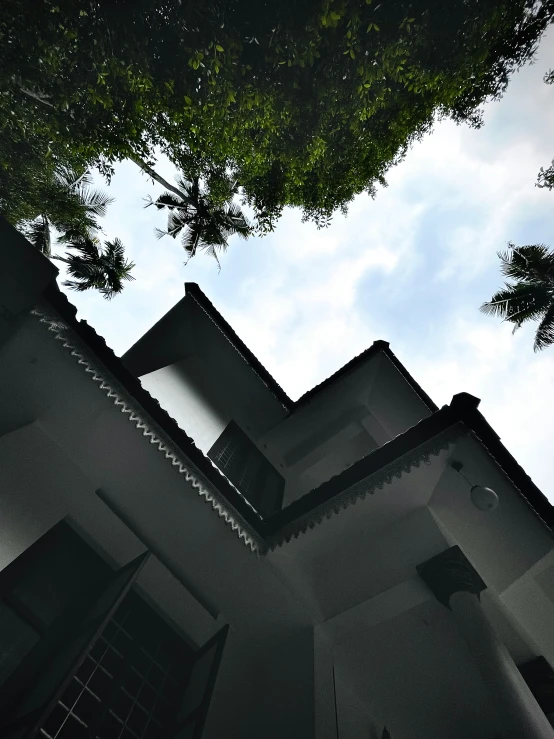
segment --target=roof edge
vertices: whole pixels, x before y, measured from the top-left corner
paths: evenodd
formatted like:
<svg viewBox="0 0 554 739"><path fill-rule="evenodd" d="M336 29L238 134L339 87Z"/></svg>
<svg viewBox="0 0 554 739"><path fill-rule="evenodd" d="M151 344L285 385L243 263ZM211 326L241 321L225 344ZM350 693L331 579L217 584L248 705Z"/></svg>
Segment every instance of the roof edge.
<svg viewBox="0 0 554 739"><path fill-rule="evenodd" d="M109 398L125 412L133 423L186 478L248 546L254 551L264 552L263 521L261 517L242 495L202 452L176 422L142 386L140 382L128 369L87 322L76 318L77 310L55 284L45 291L42 305L36 305L32 312L40 322L44 324L72 355Z"/></svg>
<svg viewBox="0 0 554 739"><path fill-rule="evenodd" d="M197 283L191 282L185 282L185 295L191 295L217 326L239 353L287 411L292 411L294 403L283 389L254 354L243 341L206 296Z"/></svg>
<svg viewBox="0 0 554 739"><path fill-rule="evenodd" d="M550 532L554 535L554 507L506 448L497 434L478 409L480 400L468 393L463 392L454 395L450 404L443 407L345 470L292 503L266 521L267 529L266 534L270 547L279 546L333 515L374 491L417 464L417 458L424 458L448 447L453 440L464 433L470 433L479 441L492 459L516 489L530 509Z"/></svg>

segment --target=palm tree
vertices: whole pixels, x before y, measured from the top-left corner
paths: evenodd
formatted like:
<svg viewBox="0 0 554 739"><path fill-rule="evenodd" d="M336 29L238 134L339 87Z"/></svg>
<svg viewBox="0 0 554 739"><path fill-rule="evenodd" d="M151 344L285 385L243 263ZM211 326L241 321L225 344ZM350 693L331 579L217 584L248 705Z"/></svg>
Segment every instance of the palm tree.
<svg viewBox="0 0 554 739"><path fill-rule="evenodd" d="M86 170L80 172L67 167L60 167L55 174L48 193L48 197L44 204L44 210L36 219L19 224L22 230L30 241L47 256L51 256L51 226L62 235L62 240L68 241L64 237L69 232L91 237L101 228L96 218L106 216L107 206L114 200L101 191L91 188L92 180L90 173Z"/></svg>
<svg viewBox="0 0 554 739"><path fill-rule="evenodd" d="M62 284L77 291L84 291L90 289L97 289L106 299L110 299L122 291L124 282L135 279L130 273L135 264L125 259L123 243L117 238L112 242L106 241L103 249L98 239L72 235L68 249L75 249L78 254L71 254L68 250L65 257L55 256L51 258L64 262L67 266L67 270L74 280L67 280Z"/></svg>
<svg viewBox="0 0 554 739"><path fill-rule="evenodd" d="M534 350L538 351L554 343L554 251L541 244L518 247L509 242L509 250L498 254L502 262L501 273L516 282L512 283L506 282L504 287L493 295L492 299L481 306L481 310L486 314L498 316L514 324L514 331L528 320L540 320L535 336Z"/></svg>
<svg viewBox="0 0 554 739"><path fill-rule="evenodd" d="M74 280L67 280L63 284L75 290L98 289L105 298L110 299L122 290L124 281L134 279L130 273L135 264L124 258L124 247L120 240L106 241L103 249L96 235L101 229L97 219L106 215L107 206L114 200L102 192L91 188L92 178L87 170L77 171L66 167L58 169L50 188L48 198L44 205L44 212L33 220L18 225L33 245L49 258L64 262ZM67 249L65 257L52 255L52 227L59 234L57 244L65 244ZM75 249L78 254L71 254L70 249Z"/></svg>
<svg viewBox="0 0 554 739"><path fill-rule="evenodd" d="M218 252L227 249L229 237L235 234L247 239L251 234L253 229L240 207L232 200L237 190L236 183L228 183L228 191L222 199L218 200L212 197L201 185L198 176L189 180L182 177L177 180L178 187L171 186L171 192L167 191L155 200L147 203L147 207L153 204L159 209L168 208L167 230L155 229L159 238L169 235L175 238L181 233L181 243L191 259L199 249L203 249L218 261Z"/></svg>

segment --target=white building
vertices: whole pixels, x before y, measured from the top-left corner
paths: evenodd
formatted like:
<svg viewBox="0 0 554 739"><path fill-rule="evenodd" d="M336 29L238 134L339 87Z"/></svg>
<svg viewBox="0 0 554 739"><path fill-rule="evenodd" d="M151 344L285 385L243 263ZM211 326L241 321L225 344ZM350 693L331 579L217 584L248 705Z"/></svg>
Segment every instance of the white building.
<svg viewBox="0 0 554 739"><path fill-rule="evenodd" d="M554 736L547 714L554 712L554 511L478 410L479 400L462 392L439 410L381 340L297 401L292 402L195 284L186 286L186 296L119 360L56 287L56 269L5 222L0 223L0 725L5 738L49 737L255 739L381 739L386 728L392 739L545 739Z"/></svg>

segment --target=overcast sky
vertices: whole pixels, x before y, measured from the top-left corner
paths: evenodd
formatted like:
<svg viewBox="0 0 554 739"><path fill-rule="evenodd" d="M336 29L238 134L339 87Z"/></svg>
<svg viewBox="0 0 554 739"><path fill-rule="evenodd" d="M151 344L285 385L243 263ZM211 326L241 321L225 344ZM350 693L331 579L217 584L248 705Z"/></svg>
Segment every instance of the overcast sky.
<svg viewBox="0 0 554 739"><path fill-rule="evenodd" d="M554 503L554 475L549 466L554 450L554 347L534 355L532 325L513 334L509 326L479 313L479 307L501 284L497 253L509 240L519 244L544 243L554 247L554 193L534 187L538 170L554 157L554 87L543 84L543 74L554 65L554 33L542 41L535 64L522 70L512 80L503 100L486 105L484 126L478 131L443 121L388 175L389 188L380 190L374 201L363 194L354 200L346 217L336 216L328 229L319 231L291 210L284 214L273 235L245 242L232 240L219 273L215 261L200 255L184 267L184 253L173 239L155 240L154 226L164 227L164 214L144 207L143 197L160 193L130 162L119 165L109 191L116 199L105 222L108 237L120 236L135 264L135 281L110 303L97 294L67 293L81 315L93 326L120 355L182 297L184 281L195 281L293 399L321 381L377 339L385 339L402 362L439 406L450 402L452 395L463 390L483 399L480 408L510 450L543 491ZM170 164L161 162L158 170L169 179L174 175Z"/></svg>

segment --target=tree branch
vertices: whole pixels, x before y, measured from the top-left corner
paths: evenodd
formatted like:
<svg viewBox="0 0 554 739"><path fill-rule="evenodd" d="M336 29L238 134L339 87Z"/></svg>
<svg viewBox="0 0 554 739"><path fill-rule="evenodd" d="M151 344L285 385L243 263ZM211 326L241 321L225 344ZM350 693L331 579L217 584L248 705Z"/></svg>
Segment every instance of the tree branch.
<svg viewBox="0 0 554 739"><path fill-rule="evenodd" d="M45 96L41 96L40 93L36 93L30 90L25 88L20 85L19 88L21 92L30 97L41 103L55 109L55 106L47 100L46 101Z"/></svg>
<svg viewBox="0 0 554 739"><path fill-rule="evenodd" d="M147 174L164 187L175 194L183 200L187 199L185 194L176 187L157 174L155 170L150 167L146 162L137 155L134 154L128 158L132 161Z"/></svg>

